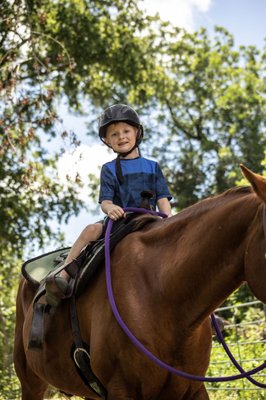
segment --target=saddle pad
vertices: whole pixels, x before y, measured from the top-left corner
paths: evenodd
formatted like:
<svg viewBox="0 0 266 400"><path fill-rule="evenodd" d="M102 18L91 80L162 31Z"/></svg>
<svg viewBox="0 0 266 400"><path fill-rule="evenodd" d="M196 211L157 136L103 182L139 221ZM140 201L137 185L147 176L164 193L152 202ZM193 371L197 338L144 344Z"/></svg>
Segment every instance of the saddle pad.
<svg viewBox="0 0 266 400"><path fill-rule="evenodd" d="M36 257L29 260L23 263L22 268L22 275L29 281L35 284L39 284L47 275L51 271L63 264L64 261L70 251L71 247L68 247L59 249L53 251Z"/></svg>
<svg viewBox="0 0 266 400"><path fill-rule="evenodd" d="M39 285L44 278L51 272L62 266L65 259L71 248L72 247L65 247L36 257L25 262L22 266L22 273L25 278L34 284ZM76 295L79 295L85 288L90 280L95 274L103 263L104 259L104 239L100 239L88 245L80 254L75 261L79 267L79 271L76 284ZM158 221L158 217L149 215L150 216L140 216L135 213L130 213L126 218L114 222L113 229L110 238L110 249L111 251L118 242L126 235L140 229L147 224L153 222ZM136 217L139 217L137 224L135 221Z"/></svg>
<svg viewBox="0 0 266 400"><path fill-rule="evenodd" d="M69 252L72 247L66 247L38 256L27 261L22 266L22 275L29 281L34 284L39 285L42 280L51 272L55 270L62 265ZM91 276L92 277L98 268L99 264L104 260L104 239L99 239L99 240L88 245L85 250L82 251L77 259L80 269L82 269L85 261L85 265L88 266L91 262L94 266L91 267L86 280L84 282L85 285ZM133 213L125 219L114 222L114 227L116 242L132 230L129 223L133 217ZM98 254L98 258L94 256Z"/></svg>
<svg viewBox="0 0 266 400"><path fill-rule="evenodd" d="M75 293L77 297L84 291L88 284L95 275L104 264L105 256L104 239L101 239L89 248L89 247L84 250L84 254L81 256L81 260L82 268L80 268L75 287ZM127 215L127 217L114 222L113 225L112 232L110 236L110 242L109 244L111 252L118 242L127 235L141 229L148 223L158 221L158 217L150 216L141 216L136 213L132 213ZM136 222L136 217L139 217L137 224Z"/></svg>

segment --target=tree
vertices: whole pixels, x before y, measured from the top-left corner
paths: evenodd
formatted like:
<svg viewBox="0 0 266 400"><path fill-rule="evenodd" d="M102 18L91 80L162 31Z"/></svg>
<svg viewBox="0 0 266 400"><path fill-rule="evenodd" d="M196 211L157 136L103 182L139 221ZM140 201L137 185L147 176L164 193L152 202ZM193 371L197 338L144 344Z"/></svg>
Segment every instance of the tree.
<svg viewBox="0 0 266 400"><path fill-rule="evenodd" d="M0 45L0 91L2 100L0 107L0 254L3 265L0 274L1 297L0 302L2 330L12 337L15 285L13 275L18 276L22 258L31 244L42 247L45 242L54 238L59 246L62 237L61 232L53 232L51 220L66 221L84 206L77 193L81 184L79 177L63 186L58 178L56 164L61 151L58 136L72 146L79 144L75 132L68 132L62 126L56 108L58 101L66 99L72 111L87 114L93 127L95 111L116 102L129 102L140 112L146 129L144 148L148 154L153 154L160 160L174 196L176 209L181 209L208 195L222 191L236 183L240 176L236 165L241 161L260 173L265 165L265 56L253 47L234 49L232 36L222 28L217 28L216 38L212 42L204 30L191 34L160 21L158 17L146 17L138 8L138 0L3 0L1 4ZM11 361L9 354L0 358L0 369L5 372ZM1 334L0 341L1 355L5 346L5 335Z"/></svg>
<svg viewBox="0 0 266 400"><path fill-rule="evenodd" d="M145 49L139 36L134 34L147 28L148 22L140 13L134 0L98 1L59 1L3 0L1 4L0 51L0 90L1 96L0 117L0 255L2 262L0 277L1 298L0 303L0 316L1 326L0 345L1 353L0 364L1 376L5 377L0 383L1 393L6 393L6 382L11 383L12 369L12 360L11 347L6 348L6 341L13 343L15 295L19 274L19 270L22 260L29 252L30 246L42 247L47 240L55 239L58 248L62 240L61 232L54 232L51 226L51 220L67 221L71 215L78 213L81 207L86 207L77 196L81 183L78 176L67 185L63 185L58 178L56 165L60 152L59 136L73 146L78 144L75 133L63 130L56 109L56 104L64 95L72 109L81 112L83 99L89 99L95 106L106 103L108 98L114 100L126 98L125 88L129 81L138 81L141 76L140 60L144 61Z"/></svg>
<svg viewBox="0 0 266 400"><path fill-rule="evenodd" d="M241 47L238 51L234 46L233 37L225 29L217 27L214 42L210 39L204 29L192 34L168 26L161 29L159 51L157 56L161 61L163 72L155 85L155 104L157 104L157 119L160 127L164 130L157 145L153 149L153 153L169 166L166 173L176 200L177 207L181 209L204 197L223 191L237 183L240 178L239 162L243 162L256 172L262 173L265 160L266 137L265 116L266 109L265 96L265 54L261 54L255 47Z"/></svg>
<svg viewBox="0 0 266 400"><path fill-rule="evenodd" d="M65 189L58 185L55 168L55 164L60 152L48 153L44 142L58 136L69 137L70 142L77 144L76 136L58 128L59 121L55 106L59 98L65 96L73 110L82 112L82 104L86 98L95 106L107 104L107 100L125 100L130 89L148 78L143 72L151 68L152 61L150 57L145 57L150 42L139 34L149 27L149 18L142 17L135 0L97 1L45 1L15 0L2 2L2 11L0 62L1 69L0 82L1 95L4 102L0 109L0 126L1 142L0 153L3 160L0 168L2 203L1 227L2 239L17 245L16 249L22 248L26 240L34 234L43 244L44 232L50 237L49 217L60 220L78 212L81 204L77 199L77 189L71 184Z"/></svg>

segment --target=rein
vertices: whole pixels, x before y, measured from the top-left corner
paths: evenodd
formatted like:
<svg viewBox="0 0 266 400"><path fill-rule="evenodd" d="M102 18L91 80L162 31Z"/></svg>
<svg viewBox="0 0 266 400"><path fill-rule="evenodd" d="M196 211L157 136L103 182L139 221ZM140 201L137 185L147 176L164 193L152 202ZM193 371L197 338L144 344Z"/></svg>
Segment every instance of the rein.
<svg viewBox="0 0 266 400"><path fill-rule="evenodd" d="M105 266L107 291L110 304L115 318L122 329L135 346L152 361L159 366L176 375L183 378L203 382L220 382L231 381L246 378L259 387L266 388L266 384L259 383L250 376L266 368L266 361L259 366L247 372L237 362L232 355L226 344L213 315L212 316L213 325L222 344L229 357L233 363L240 372L240 374L223 377L207 377L190 374L174 368L158 358L147 349L134 335L129 329L121 317L116 305L113 292L111 275L110 252L110 236L113 224L113 220L109 219L106 230L105 237ZM128 207L123 210L126 212L134 212L142 214L148 214L157 215L166 218L165 214L145 209Z"/></svg>

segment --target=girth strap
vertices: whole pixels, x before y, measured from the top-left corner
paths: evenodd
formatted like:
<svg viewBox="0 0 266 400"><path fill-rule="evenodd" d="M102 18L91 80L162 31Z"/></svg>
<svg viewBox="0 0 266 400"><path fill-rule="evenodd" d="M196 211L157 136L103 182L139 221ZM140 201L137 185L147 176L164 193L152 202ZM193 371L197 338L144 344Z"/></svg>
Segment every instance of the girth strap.
<svg viewBox="0 0 266 400"><path fill-rule="evenodd" d="M105 400L107 399L107 391L97 377L96 377L91 368L89 350L82 340L80 332L78 317L76 307L76 303L75 296L72 296L70 303L70 312L72 332L75 347L73 355L73 359L83 381L92 391Z"/></svg>
<svg viewBox="0 0 266 400"><path fill-rule="evenodd" d="M28 344L28 348L31 349L41 349L43 345L44 333L44 316L46 308L46 304L41 304L43 303L36 302L33 306L33 313L31 327Z"/></svg>

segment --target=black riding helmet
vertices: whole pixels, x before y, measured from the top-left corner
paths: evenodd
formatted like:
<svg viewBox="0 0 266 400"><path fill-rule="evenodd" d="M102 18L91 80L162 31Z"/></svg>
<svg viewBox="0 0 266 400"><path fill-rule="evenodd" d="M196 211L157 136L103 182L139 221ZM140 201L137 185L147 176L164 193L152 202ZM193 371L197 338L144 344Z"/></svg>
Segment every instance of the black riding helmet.
<svg viewBox="0 0 266 400"><path fill-rule="evenodd" d="M136 147L140 144L143 138L144 132L143 126L141 125L139 117L137 113L134 109L127 105L123 104L116 104L109 107L100 115L99 120L99 136L102 141L106 144L105 139L107 127L111 124L117 122L125 122L129 124L138 128L138 133Z"/></svg>
<svg viewBox="0 0 266 400"><path fill-rule="evenodd" d="M112 147L106 143L105 139L107 127L111 124L117 122L125 122L129 124L138 128L137 136L135 145L128 152L124 153L119 153L116 159L116 175L120 185L122 185L124 181L120 160L120 157L125 157L138 147L142 140L144 135L144 131L143 127L140 122L139 116L135 110L129 106L124 104L116 104L109 107L103 112L99 118L99 137L108 147Z"/></svg>

